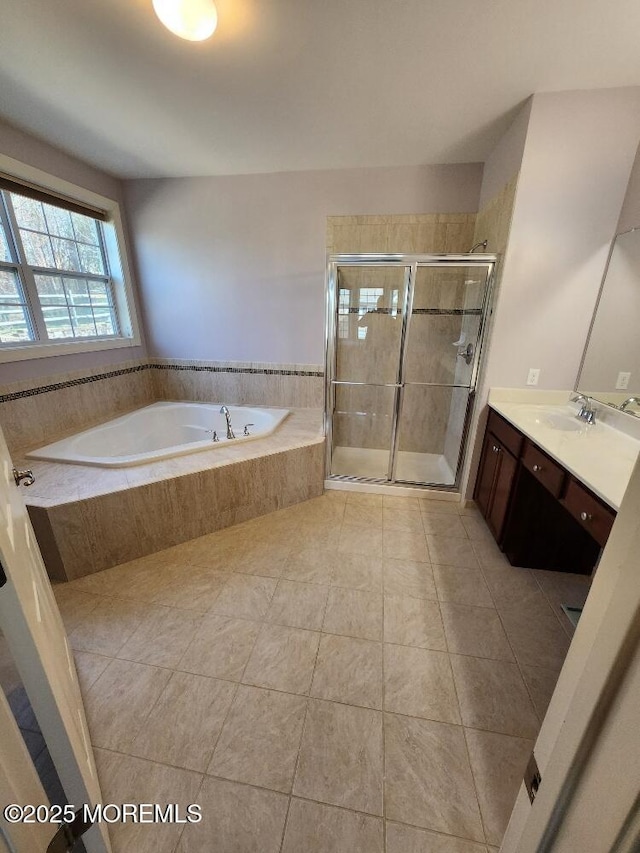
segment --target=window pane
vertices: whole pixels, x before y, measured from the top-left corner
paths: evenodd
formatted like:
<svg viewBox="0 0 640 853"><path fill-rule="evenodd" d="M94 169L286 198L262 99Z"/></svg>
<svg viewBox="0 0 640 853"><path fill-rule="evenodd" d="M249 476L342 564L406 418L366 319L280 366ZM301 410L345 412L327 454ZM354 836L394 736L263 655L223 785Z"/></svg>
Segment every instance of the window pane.
<svg viewBox="0 0 640 853"><path fill-rule="evenodd" d="M26 341L33 340L29 325L25 306L19 305L5 305L0 302L0 343L15 343Z"/></svg>
<svg viewBox="0 0 640 853"><path fill-rule="evenodd" d="M24 249L27 262L30 266L51 267L55 266L53 253L51 245L50 238L45 234L41 234L30 231L25 231L21 230L20 233Z"/></svg>
<svg viewBox="0 0 640 853"><path fill-rule="evenodd" d="M60 277L36 275L35 279L37 291L42 305L66 305L66 297L62 280Z"/></svg>
<svg viewBox="0 0 640 853"><path fill-rule="evenodd" d="M86 216L76 213L71 213L71 218L75 233L75 240L95 245L99 245L98 227L96 221Z"/></svg>
<svg viewBox="0 0 640 853"><path fill-rule="evenodd" d="M9 270L0 272L0 342L4 344L32 340L33 336L28 319L28 315L24 298L17 273Z"/></svg>
<svg viewBox="0 0 640 853"><path fill-rule="evenodd" d="M98 335L103 336L115 336L117 333L117 329L113 312L111 309L97 309L94 313L97 332Z"/></svg>
<svg viewBox="0 0 640 853"><path fill-rule="evenodd" d="M10 195L18 224L21 228L25 228L39 231L46 232L46 222L42 203L10 192Z"/></svg>
<svg viewBox="0 0 640 853"><path fill-rule="evenodd" d="M110 290L105 282L89 282L89 290L91 302L94 308L110 306L111 303Z"/></svg>
<svg viewBox="0 0 640 853"><path fill-rule="evenodd" d="M71 307L70 312L74 330L75 336L78 337L97 336L96 328L91 307Z"/></svg>
<svg viewBox="0 0 640 853"><path fill-rule="evenodd" d="M51 240L55 262L53 265L56 269L74 271L79 271L81 270L77 247L75 242L69 240L52 237Z"/></svg>
<svg viewBox="0 0 640 853"><path fill-rule="evenodd" d="M77 244L77 247L80 259L81 268L83 272L91 273L103 276L106 272L104 266L101 249L97 246L91 246L84 244Z"/></svg>
<svg viewBox="0 0 640 853"><path fill-rule="evenodd" d="M0 220L0 260L10 262L12 259L9 248L9 245L2 222Z"/></svg>
<svg viewBox="0 0 640 853"><path fill-rule="evenodd" d="M86 280L82 279L65 279L65 286L69 303L71 305L90 305L90 299Z"/></svg>
<svg viewBox="0 0 640 853"><path fill-rule="evenodd" d="M0 271L0 302L5 303L24 303L25 299L23 298L16 273L12 271Z"/></svg>
<svg viewBox="0 0 640 853"><path fill-rule="evenodd" d="M49 339L70 338L74 336L68 309L64 306L56 307L47 307L43 306L42 310Z"/></svg>
<svg viewBox="0 0 640 853"><path fill-rule="evenodd" d="M48 232L53 235L74 240L74 232L70 212L61 208L46 204L45 203L44 208Z"/></svg>

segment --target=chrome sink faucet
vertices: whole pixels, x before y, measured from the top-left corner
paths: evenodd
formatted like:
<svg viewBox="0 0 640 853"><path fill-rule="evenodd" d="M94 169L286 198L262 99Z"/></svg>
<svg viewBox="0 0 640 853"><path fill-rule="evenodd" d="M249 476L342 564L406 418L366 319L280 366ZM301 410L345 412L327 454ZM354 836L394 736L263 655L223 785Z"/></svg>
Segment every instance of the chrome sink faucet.
<svg viewBox="0 0 640 853"><path fill-rule="evenodd" d="M640 406L640 397L631 397L626 399L620 406L620 410L625 411L627 406L634 404L637 406Z"/></svg>
<svg viewBox="0 0 640 853"><path fill-rule="evenodd" d="M578 395L575 397L571 398L571 402L582 403L576 417L583 420L590 425L595 425L596 421L596 412L593 407L591 398L585 395Z"/></svg>
<svg viewBox="0 0 640 853"><path fill-rule="evenodd" d="M223 405L220 410L220 413L225 415L227 430L227 439L235 439L236 437L233 431L232 427L230 414L229 410L226 405Z"/></svg>

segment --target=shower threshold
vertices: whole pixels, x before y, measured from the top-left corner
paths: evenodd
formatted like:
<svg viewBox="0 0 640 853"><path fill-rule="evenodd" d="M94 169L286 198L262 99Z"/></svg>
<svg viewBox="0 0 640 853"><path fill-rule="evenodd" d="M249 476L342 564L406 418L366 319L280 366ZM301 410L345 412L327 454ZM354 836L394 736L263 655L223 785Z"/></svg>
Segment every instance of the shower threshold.
<svg viewBox="0 0 640 853"><path fill-rule="evenodd" d="M395 481L451 487L455 484L455 477L443 454L438 454L403 451L397 451ZM389 460L388 450L338 446L333 449L331 475L376 479L385 477Z"/></svg>

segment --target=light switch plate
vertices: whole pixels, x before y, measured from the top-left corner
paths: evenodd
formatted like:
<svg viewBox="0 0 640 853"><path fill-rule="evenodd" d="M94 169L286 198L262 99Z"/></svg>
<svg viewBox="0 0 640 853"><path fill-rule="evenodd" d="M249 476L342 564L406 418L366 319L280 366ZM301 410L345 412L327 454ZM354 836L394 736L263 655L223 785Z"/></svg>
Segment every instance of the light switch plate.
<svg viewBox="0 0 640 853"><path fill-rule="evenodd" d="M528 374L527 381L527 385L533 386L538 384L540 372L540 369L536 368L530 368Z"/></svg>
<svg viewBox="0 0 640 853"><path fill-rule="evenodd" d="M616 390L624 390L628 389L630 380L631 374L630 372L619 372L616 383Z"/></svg>

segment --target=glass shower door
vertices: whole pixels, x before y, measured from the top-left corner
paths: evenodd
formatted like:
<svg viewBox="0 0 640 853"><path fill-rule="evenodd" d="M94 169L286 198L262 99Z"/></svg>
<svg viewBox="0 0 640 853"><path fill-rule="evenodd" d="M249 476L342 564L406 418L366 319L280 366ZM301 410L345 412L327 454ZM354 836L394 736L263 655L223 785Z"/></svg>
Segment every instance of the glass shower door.
<svg viewBox="0 0 640 853"><path fill-rule="evenodd" d="M401 379L403 387L398 421L393 480L399 482L449 486L455 485L462 454L464 433L476 369L478 349L492 264L457 265L445 263L429 265L418 264L415 268L404 349Z"/></svg>
<svg viewBox="0 0 640 853"><path fill-rule="evenodd" d="M334 324L334 367L330 390L332 414L330 475L389 480L392 469L392 452L400 383L400 365L409 269L408 265L386 264L338 264L333 271L332 289L335 301L329 321Z"/></svg>

